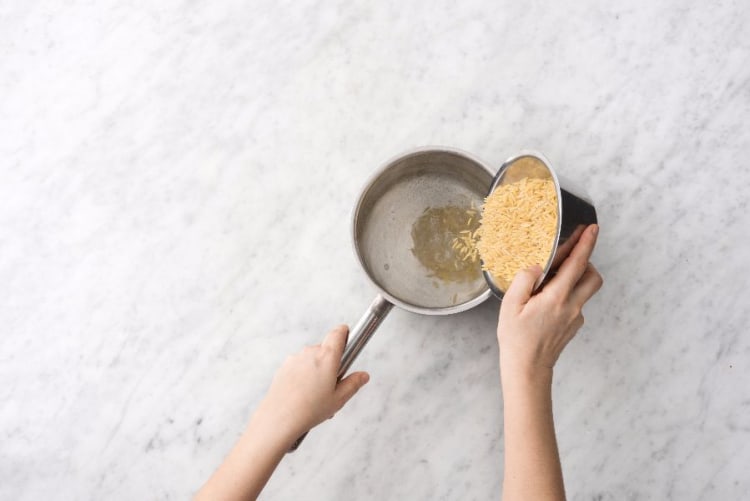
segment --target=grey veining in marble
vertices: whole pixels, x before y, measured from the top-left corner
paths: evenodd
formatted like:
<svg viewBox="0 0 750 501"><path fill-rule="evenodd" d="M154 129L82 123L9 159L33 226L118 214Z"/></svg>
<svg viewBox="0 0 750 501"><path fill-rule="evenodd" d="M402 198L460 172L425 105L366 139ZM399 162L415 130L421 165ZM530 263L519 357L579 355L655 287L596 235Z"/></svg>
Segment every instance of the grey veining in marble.
<svg viewBox="0 0 750 501"><path fill-rule="evenodd" d="M333 324L355 322L374 295L349 246L350 211L365 180L387 158L416 145L445 144L470 151L496 166L523 147L541 150L564 174L586 186L597 205L603 229L594 261L605 277L605 287L586 309L586 325L558 362L554 390L556 425L569 499L742 500L750 490L750 353L748 304L750 100L750 3L741 1L541 2L271 2L60 2L15 0L0 7L0 499L186 499L198 488L226 454L285 356L318 340ZM371 373L371 382L338 416L313 431L298 452L285 459L265 490L265 499L410 499L499 500L502 480L502 406L494 331L498 304L490 301L471 311L442 319L393 311L355 364Z"/></svg>

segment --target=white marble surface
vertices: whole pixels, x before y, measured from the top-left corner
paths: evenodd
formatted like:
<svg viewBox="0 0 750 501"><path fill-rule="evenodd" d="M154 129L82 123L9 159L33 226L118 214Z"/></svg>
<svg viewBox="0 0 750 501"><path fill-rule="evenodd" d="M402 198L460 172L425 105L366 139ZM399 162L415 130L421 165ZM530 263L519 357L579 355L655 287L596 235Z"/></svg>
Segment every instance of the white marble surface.
<svg viewBox="0 0 750 501"><path fill-rule="evenodd" d="M207 477L233 443L280 361L340 322L355 322L374 295L350 248L350 211L365 180L385 159L412 146L443 143L468 150L495 165L525 146L543 151L563 173L587 186L598 207L603 231L595 258L607 284L587 310L587 324L559 362L554 391L557 430L570 500L671 499L746 499L750 488L750 349L747 293L750 81L750 4L742 1L540 2L113 2L13 2L0 3L0 498L4 500L71 499L187 499ZM503 441L495 327L497 302L487 302L475 310L445 319L393 312L355 365L370 372L373 380L344 411L311 433L299 452L285 459L264 493L267 500L404 499L488 500L500 498Z"/></svg>

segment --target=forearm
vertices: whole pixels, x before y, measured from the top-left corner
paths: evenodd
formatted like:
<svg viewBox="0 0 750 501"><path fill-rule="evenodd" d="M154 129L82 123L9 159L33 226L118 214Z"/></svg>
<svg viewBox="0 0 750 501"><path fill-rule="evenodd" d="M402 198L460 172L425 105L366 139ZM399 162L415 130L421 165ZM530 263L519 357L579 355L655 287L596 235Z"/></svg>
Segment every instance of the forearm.
<svg viewBox="0 0 750 501"><path fill-rule="evenodd" d="M274 419L261 406L251 419L243 435L219 468L195 497L195 501L243 501L256 499L286 452L297 437L295 429L290 425Z"/></svg>
<svg viewBox="0 0 750 501"><path fill-rule="evenodd" d="M551 392L552 370L538 371L532 374L503 367L501 362L501 368L504 409L505 468L503 490L503 501L525 500L556 501L565 499L563 480L556 440L553 420Z"/></svg>
<svg viewBox="0 0 750 501"><path fill-rule="evenodd" d="M267 394L254 414L241 438L222 464L195 497L196 501L220 500L225 501L255 500L288 450L303 434L337 413L369 379L367 372L357 371L341 379L338 375L341 359L347 342L348 326L340 325L329 332L320 345L308 346L302 351L287 358L275 375Z"/></svg>

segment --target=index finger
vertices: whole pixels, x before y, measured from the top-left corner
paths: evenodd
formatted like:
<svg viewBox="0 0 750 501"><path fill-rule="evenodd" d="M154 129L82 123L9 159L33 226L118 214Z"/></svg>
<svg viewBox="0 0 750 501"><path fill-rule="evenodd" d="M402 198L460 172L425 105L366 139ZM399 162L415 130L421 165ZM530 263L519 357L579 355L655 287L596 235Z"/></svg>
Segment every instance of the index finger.
<svg viewBox="0 0 750 501"><path fill-rule="evenodd" d="M344 325L339 325L330 331L326 336L321 344L330 348L337 354L339 358L341 357L347 342L349 330L348 326Z"/></svg>
<svg viewBox="0 0 750 501"><path fill-rule="evenodd" d="M598 225L594 224L586 228L579 240L569 255L561 265L556 275L545 288L552 289L557 289L566 296L570 293L581 278L586 270L590 258L596 243L598 231Z"/></svg>

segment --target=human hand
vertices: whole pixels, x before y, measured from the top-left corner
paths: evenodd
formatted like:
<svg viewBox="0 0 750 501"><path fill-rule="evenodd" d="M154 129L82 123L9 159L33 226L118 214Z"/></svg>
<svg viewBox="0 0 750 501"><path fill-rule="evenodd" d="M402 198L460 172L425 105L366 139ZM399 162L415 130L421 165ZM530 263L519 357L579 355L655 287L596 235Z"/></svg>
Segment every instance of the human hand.
<svg viewBox="0 0 750 501"><path fill-rule="evenodd" d="M339 381L337 375L348 334L348 328L342 325L330 331L321 344L305 348L302 352L289 357L277 372L266 396L254 414L240 439L222 464L196 495L195 500L241 500L256 499L279 463L294 442L311 428L335 414L370 378L366 372L356 372Z"/></svg>
<svg viewBox="0 0 750 501"><path fill-rule="evenodd" d="M348 327L342 324L329 332L321 344L307 347L302 351L289 357L276 373L270 388L257 412L278 425L285 426L293 440L329 418L333 417L358 390L369 381L369 375L365 372L353 372L339 382L337 375L341 360L348 336Z"/></svg>
<svg viewBox="0 0 750 501"><path fill-rule="evenodd" d="M576 245L560 267L557 273L538 294L532 296L534 284L543 271L537 266L518 272L503 299L500 311L497 334L500 347L501 370L504 376L517 375L528 377L541 373L549 376L561 352L583 324L582 306L600 289L603 282L602 277L589 261L595 245L598 231L598 225L591 225L584 231Z"/></svg>

